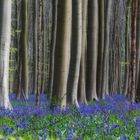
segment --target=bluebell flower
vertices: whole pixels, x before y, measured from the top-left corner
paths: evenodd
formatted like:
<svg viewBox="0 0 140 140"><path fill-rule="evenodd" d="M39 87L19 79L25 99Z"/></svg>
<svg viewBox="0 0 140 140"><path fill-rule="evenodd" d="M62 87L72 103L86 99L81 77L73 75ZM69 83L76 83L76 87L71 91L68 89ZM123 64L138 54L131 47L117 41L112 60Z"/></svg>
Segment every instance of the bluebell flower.
<svg viewBox="0 0 140 140"><path fill-rule="evenodd" d="M62 136L61 131L59 130L57 130L57 134L60 139Z"/></svg>
<svg viewBox="0 0 140 140"><path fill-rule="evenodd" d="M134 139L135 140L139 140L140 137L139 136L135 136Z"/></svg>
<svg viewBox="0 0 140 140"><path fill-rule="evenodd" d="M74 132L73 128L72 130L68 131L67 138L66 140L71 140L74 133Z"/></svg>
<svg viewBox="0 0 140 140"><path fill-rule="evenodd" d="M119 127L119 125L117 124L113 124L112 126L111 124L111 129L114 129Z"/></svg>
<svg viewBox="0 0 140 140"><path fill-rule="evenodd" d="M127 140L127 138L125 134L122 134L120 138L122 140Z"/></svg>
<svg viewBox="0 0 140 140"><path fill-rule="evenodd" d="M76 139L77 140L82 140L82 137L81 136Z"/></svg>
<svg viewBox="0 0 140 140"><path fill-rule="evenodd" d="M27 123L25 119L24 122L22 124L25 130L27 127Z"/></svg>
<svg viewBox="0 0 140 140"><path fill-rule="evenodd" d="M139 127L140 129L140 119L137 119L135 123L136 127Z"/></svg>
<svg viewBox="0 0 140 140"><path fill-rule="evenodd" d="M22 127L22 123L21 122L17 122L16 124L18 128L21 128Z"/></svg>
<svg viewBox="0 0 140 140"><path fill-rule="evenodd" d="M5 126L7 127L3 127L3 129L4 133L8 134L9 130L9 126Z"/></svg>
<svg viewBox="0 0 140 140"><path fill-rule="evenodd" d="M10 132L10 136L12 136L15 130L14 128L11 128Z"/></svg>

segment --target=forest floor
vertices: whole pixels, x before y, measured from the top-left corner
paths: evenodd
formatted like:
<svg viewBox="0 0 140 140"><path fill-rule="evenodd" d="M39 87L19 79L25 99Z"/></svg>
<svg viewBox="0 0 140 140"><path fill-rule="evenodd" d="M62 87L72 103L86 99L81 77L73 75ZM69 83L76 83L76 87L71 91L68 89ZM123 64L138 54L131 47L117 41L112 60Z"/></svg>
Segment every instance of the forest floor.
<svg viewBox="0 0 140 140"><path fill-rule="evenodd" d="M5 110L4 108L0 108L0 140L60 140L140 140L140 104L135 104L129 105L125 96L119 95L115 96L106 98L90 104L88 106L84 105L80 105L80 108L77 109L73 106L69 107L62 111L56 108L52 112L49 108L49 103L46 99L46 95L41 95L41 104L39 108L35 107L35 97L31 95L28 101L19 100L17 101L13 95L10 97L13 107L13 111Z"/></svg>

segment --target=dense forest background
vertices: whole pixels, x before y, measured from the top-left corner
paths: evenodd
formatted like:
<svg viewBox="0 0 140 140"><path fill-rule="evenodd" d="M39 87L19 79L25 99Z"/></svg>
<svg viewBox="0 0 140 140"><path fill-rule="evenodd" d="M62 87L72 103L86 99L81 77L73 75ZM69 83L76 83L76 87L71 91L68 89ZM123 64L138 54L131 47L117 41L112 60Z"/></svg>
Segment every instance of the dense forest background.
<svg viewBox="0 0 140 140"><path fill-rule="evenodd" d="M48 98L51 100L51 106L58 106L62 107L68 105L74 104L78 107L80 103L86 103L101 98L118 94L123 94L127 96L129 101L132 102L139 101L140 95L140 0L0 0L0 105L10 109L9 94L15 93L17 98L18 99L23 98L27 100L30 94L36 95L36 104L39 105L39 98L41 93L47 93Z"/></svg>

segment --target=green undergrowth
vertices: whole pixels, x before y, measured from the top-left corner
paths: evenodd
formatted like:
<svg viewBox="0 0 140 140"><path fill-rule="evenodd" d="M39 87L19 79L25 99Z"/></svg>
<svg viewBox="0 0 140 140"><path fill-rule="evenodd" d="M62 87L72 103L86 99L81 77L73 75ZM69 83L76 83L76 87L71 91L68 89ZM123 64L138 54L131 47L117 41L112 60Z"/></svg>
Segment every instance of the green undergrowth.
<svg viewBox="0 0 140 140"><path fill-rule="evenodd" d="M32 102L28 104L23 102L21 103L15 103L19 109L15 110L12 112L5 110L0 110L0 139L13 140L140 140L140 109L138 105L131 108L131 110L126 106L123 105L123 101L117 102L99 101L98 103L91 104L88 106L82 105L81 108L77 109L75 107L71 107L65 111L61 112L57 109L52 112L46 111L46 108L36 109L31 109ZM20 108L21 107L26 106L26 108ZM29 105L29 110L27 109Z"/></svg>

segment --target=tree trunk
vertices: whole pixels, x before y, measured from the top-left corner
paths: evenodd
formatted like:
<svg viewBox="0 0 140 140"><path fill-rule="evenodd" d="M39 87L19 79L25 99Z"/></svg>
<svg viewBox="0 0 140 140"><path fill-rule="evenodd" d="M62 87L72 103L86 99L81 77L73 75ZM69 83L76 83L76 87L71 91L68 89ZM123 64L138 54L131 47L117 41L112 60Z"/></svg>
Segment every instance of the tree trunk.
<svg viewBox="0 0 140 140"><path fill-rule="evenodd" d="M57 96L57 102L56 104L61 108L64 106L66 106L67 85L68 75L69 70L70 54L70 50L71 32L71 28L72 10L72 0L59 0L58 5L58 11L57 34L56 42L55 55L55 63L54 72L53 89L53 98L56 98ZM53 104L54 102L54 100L56 99L52 99Z"/></svg>
<svg viewBox="0 0 140 140"><path fill-rule="evenodd" d="M11 11L12 1L10 0L0 0L0 80L1 78L0 87L0 106L2 106L6 108L10 109L12 108L9 99L9 58L10 50L11 32Z"/></svg>
<svg viewBox="0 0 140 140"><path fill-rule="evenodd" d="M79 83L78 94L78 99L79 103L83 103L87 104L86 95L86 55L87 39L87 14L88 0L84 0L83 2L82 0L82 50L80 69Z"/></svg>
<svg viewBox="0 0 140 140"><path fill-rule="evenodd" d="M37 22L38 24L37 20L38 22L37 18L38 20L37 16L38 18L38 0L34 0L34 4L33 2L34 6L34 13L33 18L34 22L33 27L34 25L34 32L33 47L33 65L34 63L33 70L33 92L36 96L37 90L37 51L38 37L37 33L38 27Z"/></svg>
<svg viewBox="0 0 140 140"><path fill-rule="evenodd" d="M110 40L109 42L110 32L110 21L112 12L111 8L112 10L112 5L113 1L112 0L108 0L107 3L107 13L105 27L105 42L104 51L103 60L103 64L102 75L103 73L102 77L103 75L102 80L102 97L104 97L110 93L108 93L109 91L108 86L109 82L108 84L109 74L109 46L110 42L109 44Z"/></svg>
<svg viewBox="0 0 140 140"><path fill-rule="evenodd" d="M97 70L97 58L98 48L97 50L98 46L98 0L89 0L88 7L88 36L87 53L87 81L86 88L87 100L90 101L95 100L93 99L97 100L98 99L97 96L96 86Z"/></svg>
<svg viewBox="0 0 140 140"><path fill-rule="evenodd" d="M20 33L16 33L16 42L17 46L16 46L18 51L17 52L17 58L16 56L17 66L16 77L17 79L15 91L16 95L16 98L19 99L21 95L20 88L21 90L21 62L20 55L21 57L20 52L21 54L20 47L21 49L20 44L20 37L21 33L19 32ZM16 26L17 30L20 30L21 28L21 2L20 4L18 0L16 0L16 12L17 16L16 14L17 19L16 23L17 25Z"/></svg>
<svg viewBox="0 0 140 140"><path fill-rule="evenodd" d="M49 69L50 67L49 72L49 98L51 101L52 95L53 85L54 71L54 63L55 51L56 39L57 25L57 12L58 0L53 0L52 3L53 7L52 8L52 37L51 41L50 56L50 65Z"/></svg>
<svg viewBox="0 0 140 140"><path fill-rule="evenodd" d="M22 61L22 77L21 81L22 79L21 86L22 86L21 89L22 87L21 91L23 95L23 97L24 95L27 100L28 98L28 65L27 50L27 43L28 43L27 39L28 35L27 37L28 33L28 23L27 19L28 21L27 13L28 5L27 0L22 0L21 7L22 10L20 11L22 11L21 14L23 20L22 24L21 39L21 53L22 57L20 58Z"/></svg>
<svg viewBox="0 0 140 140"><path fill-rule="evenodd" d="M104 42L104 29L105 31L104 26L105 26L104 23L104 17L105 19L104 15L105 17L104 12L105 12L104 9L104 0L100 0L99 3L99 27L100 25L99 32L99 37L98 41L99 40L98 55L98 65L97 70L98 68L97 75L97 92L99 97L101 98L102 96L102 90L101 92L102 86L102 76L103 62L103 58Z"/></svg>
<svg viewBox="0 0 140 140"><path fill-rule="evenodd" d="M44 71L45 65L44 67L45 62L44 64L45 60L44 58L45 56L44 52L45 52L44 37L44 28L45 30L44 25L44 12L43 14L44 10L44 0L42 0L41 14L42 20L41 18L42 22L41 20L41 27L42 25L41 30L41 43L40 41L42 50L41 53L41 67L40 65L41 69L40 67L41 71L41 88L40 92L41 94L44 93Z"/></svg>
<svg viewBox="0 0 140 140"><path fill-rule="evenodd" d="M133 13L132 18L131 33L131 41L132 39L131 46L131 53L130 66L129 73L130 73L129 77L129 81L130 85L128 88L128 92L127 96L129 101L133 103L134 101L135 103L136 87L136 41L137 33L136 35L137 24L138 8L138 0L134 0L133 3Z"/></svg>
<svg viewBox="0 0 140 140"><path fill-rule="evenodd" d="M125 36L125 74L124 83L125 81L124 85L124 89L123 93L126 95L127 95L129 83L128 84L129 76L129 56L131 41L131 30L130 32L131 24L131 8L130 10L131 4L131 0L129 0L127 1L127 5L128 9L127 7L126 19L126 23Z"/></svg>
<svg viewBox="0 0 140 140"><path fill-rule="evenodd" d="M82 0L74 0L76 1L72 1L73 8L72 21L72 37L71 52L71 56L70 65L68 85L68 92L70 96L71 99L70 104L77 105L75 106L79 107L77 98L78 86L79 77L80 69L81 54L82 48ZM68 97L69 99L69 96Z"/></svg>
<svg viewBox="0 0 140 140"><path fill-rule="evenodd" d="M136 99L138 102L138 99L140 103L140 85L139 87L140 83L140 38L139 40L140 34L140 0L139 2L138 7L138 11L139 15L138 13L137 27L137 57L136 72Z"/></svg>
<svg viewBox="0 0 140 140"><path fill-rule="evenodd" d="M37 20L38 26L38 37L37 35L38 39L37 50L38 51L37 54L37 86L36 101L36 105L38 106L40 101L39 98L40 98L41 90L42 84L41 86L42 82L41 83L42 79L42 52L43 54L42 49L42 43L43 35L42 37L43 33L43 28L42 24L43 26L42 21L43 20L42 17L43 6L43 2L44 1L40 0L38 2L39 7L38 8L38 22Z"/></svg>

